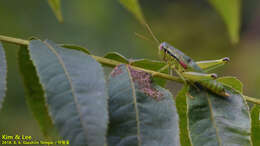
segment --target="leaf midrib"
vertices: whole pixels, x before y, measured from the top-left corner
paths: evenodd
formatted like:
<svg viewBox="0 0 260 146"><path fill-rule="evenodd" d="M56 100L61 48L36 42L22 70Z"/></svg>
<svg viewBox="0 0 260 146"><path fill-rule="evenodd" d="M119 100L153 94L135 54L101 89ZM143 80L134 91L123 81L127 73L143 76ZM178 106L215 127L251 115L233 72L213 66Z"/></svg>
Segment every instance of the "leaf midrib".
<svg viewBox="0 0 260 146"><path fill-rule="evenodd" d="M139 110L138 108L136 95L135 86L133 82L133 81L130 71L128 67L126 67L127 71L129 77L132 90L133 100L135 111L136 115L137 129L137 134L138 146L141 146L141 142L140 129L140 123L139 114Z"/></svg>
<svg viewBox="0 0 260 146"><path fill-rule="evenodd" d="M220 139L219 134L216 122L214 116L214 114L212 108L213 108L212 105L211 101L210 101L208 93L206 93L206 95L209 107L210 111L210 117L211 119L216 132L217 142L218 140L218 145L221 146L222 145L221 138Z"/></svg>
<svg viewBox="0 0 260 146"><path fill-rule="evenodd" d="M75 94L75 90L73 86L72 81L68 72L66 68L62 58L50 44L45 41L43 42L47 47L48 48L49 48L51 52L55 53L54 54L57 58L62 67L62 68L64 71L65 75L69 82L71 93L72 91L72 95L76 106L76 109L79 115L80 121L81 124L84 129L84 133L86 134L86 138L87 136L88 135L86 131L87 131L87 127L86 129L87 126L83 123L82 118L83 120L82 115L82 113L80 111L80 104L79 106L77 98Z"/></svg>

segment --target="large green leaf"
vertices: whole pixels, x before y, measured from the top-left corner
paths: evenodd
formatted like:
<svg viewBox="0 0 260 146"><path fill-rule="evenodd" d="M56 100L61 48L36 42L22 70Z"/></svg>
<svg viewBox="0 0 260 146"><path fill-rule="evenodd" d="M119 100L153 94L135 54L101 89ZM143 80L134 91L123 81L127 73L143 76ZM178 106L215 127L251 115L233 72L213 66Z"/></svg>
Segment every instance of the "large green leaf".
<svg viewBox="0 0 260 146"><path fill-rule="evenodd" d="M225 86L225 90L230 94L230 97L221 97L217 95L206 90L190 87L189 93L192 98L188 98L188 109L189 127L191 139L194 146L221 146L225 145L229 146L233 145L240 146L250 146L251 144L250 134L251 126L248 106L242 96L239 92L229 87Z"/></svg>
<svg viewBox="0 0 260 146"><path fill-rule="evenodd" d="M55 129L51 119L49 115L45 100L44 93L42 86L39 81L35 68L30 58L29 53L26 46L21 46L21 48L18 53L18 60L20 72L22 76L25 89L27 95L26 96L26 100L29 107L40 126L42 132L45 137L52 137L54 133L53 132L54 128Z"/></svg>
<svg viewBox="0 0 260 146"><path fill-rule="evenodd" d="M108 117L107 104L108 94L106 90L106 85L102 68L100 64L95 61L92 57L81 51L62 48L50 41L43 42L39 40L31 40L29 47L29 52L32 60L35 65L41 83L44 89L50 114L53 119L55 126L57 127L60 134L64 139L69 139L72 146L89 145L104 146L106 142L106 138L105 138L107 127Z"/></svg>
<svg viewBox="0 0 260 146"><path fill-rule="evenodd" d="M254 146L260 146L260 105L254 105L254 106L251 111L252 127L252 141Z"/></svg>
<svg viewBox="0 0 260 146"><path fill-rule="evenodd" d="M143 24L145 24L145 20L140 7L138 0L119 0L122 5L126 8Z"/></svg>
<svg viewBox="0 0 260 146"><path fill-rule="evenodd" d="M158 71L166 65L166 63L154 60L144 59L138 59L140 60L135 60L131 61L131 65L147 69L155 71ZM166 80L164 79L155 77L154 79L153 77L154 82L159 85L163 87L165 86L166 82ZM165 73L168 73L168 67L163 70L159 72Z"/></svg>
<svg viewBox="0 0 260 146"><path fill-rule="evenodd" d="M241 1L242 0L209 0L209 1L215 8L220 14L226 24L231 40L233 43L237 43L239 40L240 19Z"/></svg>
<svg viewBox="0 0 260 146"><path fill-rule="evenodd" d="M109 78L109 95L110 97L109 102L110 122L108 136L109 145L114 146L158 146L180 146L179 136L178 117L175 106L175 103L170 92L165 89L153 84L151 84L150 75L142 71L135 70L130 67L126 65L118 65L112 72Z"/></svg>
<svg viewBox="0 0 260 146"><path fill-rule="evenodd" d="M0 43L0 109L2 108L2 104L5 96L6 87L7 69L6 61L5 52L1 42Z"/></svg>
<svg viewBox="0 0 260 146"><path fill-rule="evenodd" d="M59 22L63 22L63 19L61 9L61 1L59 0L48 0L48 2L51 8Z"/></svg>
<svg viewBox="0 0 260 146"><path fill-rule="evenodd" d="M225 76L227 77L221 77L217 79L217 81L222 83L223 84L232 88L242 93L243 91L243 86L242 82L235 77Z"/></svg>
<svg viewBox="0 0 260 146"><path fill-rule="evenodd" d="M116 52L109 52L111 53L107 53L104 57L110 59L118 61L122 63L128 64L129 63L128 59L124 56Z"/></svg>
<svg viewBox="0 0 260 146"><path fill-rule="evenodd" d="M180 133L180 137L181 145L184 146L191 146L190 138L189 136L187 122L187 110L186 95L189 89L189 86L185 85L184 86L179 92L176 97L176 105L178 112L180 120L179 121Z"/></svg>

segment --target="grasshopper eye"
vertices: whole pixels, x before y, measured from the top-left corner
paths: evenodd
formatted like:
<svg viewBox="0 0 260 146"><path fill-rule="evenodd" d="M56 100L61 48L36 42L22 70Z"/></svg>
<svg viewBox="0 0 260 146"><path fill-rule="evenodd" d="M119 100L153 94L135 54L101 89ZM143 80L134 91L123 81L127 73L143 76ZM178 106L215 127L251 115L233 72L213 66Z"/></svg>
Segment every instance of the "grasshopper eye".
<svg viewBox="0 0 260 146"><path fill-rule="evenodd" d="M190 57L187 61L189 64L191 61Z"/></svg>
<svg viewBox="0 0 260 146"><path fill-rule="evenodd" d="M160 50L163 50L164 48L165 47L161 44L159 47Z"/></svg>

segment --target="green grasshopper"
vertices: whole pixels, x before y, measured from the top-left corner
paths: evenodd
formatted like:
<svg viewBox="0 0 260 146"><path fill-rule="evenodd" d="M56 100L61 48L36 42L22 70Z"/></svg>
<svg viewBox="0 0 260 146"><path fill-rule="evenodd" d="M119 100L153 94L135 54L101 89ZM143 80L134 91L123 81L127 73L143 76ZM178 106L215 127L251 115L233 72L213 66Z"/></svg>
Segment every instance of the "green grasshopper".
<svg viewBox="0 0 260 146"><path fill-rule="evenodd" d="M164 42L159 45L159 53L162 59L167 63L170 68L170 70L174 69L175 71L185 83L189 82L193 85L197 86L201 86L220 96L229 97L229 95L225 90L224 86L216 80L217 76L216 74L207 74L206 71L209 71L225 64L229 62L230 61L227 57L217 60L203 61L197 62L193 61L190 57L184 54L184 53L165 42Z"/></svg>
<svg viewBox="0 0 260 146"><path fill-rule="evenodd" d="M225 97L229 97L230 96L225 90L224 86L216 80L217 76L217 75L213 73L211 74L207 74L207 72L217 68L229 62L231 60L227 57L221 59L205 61L196 62L188 56L186 55L181 51L175 48L169 44L165 42L159 44L159 56L168 64L166 66L160 69L160 71L166 69L164 68L169 67L170 74L172 75L172 70L174 70L180 77L184 82L185 84L188 82L196 87L203 87L218 95ZM159 41L155 36L148 25L146 23L146 27L154 39L156 41L159 43Z"/></svg>

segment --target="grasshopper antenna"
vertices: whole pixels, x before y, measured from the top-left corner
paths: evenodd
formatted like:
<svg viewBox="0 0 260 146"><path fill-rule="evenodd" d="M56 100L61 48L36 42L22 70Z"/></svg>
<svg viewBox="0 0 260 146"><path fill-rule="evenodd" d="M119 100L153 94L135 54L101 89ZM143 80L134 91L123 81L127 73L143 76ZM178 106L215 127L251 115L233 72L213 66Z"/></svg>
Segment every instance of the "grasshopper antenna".
<svg viewBox="0 0 260 146"><path fill-rule="evenodd" d="M157 43L143 35L136 32L135 33L134 32L135 36L146 41L148 41L152 43L155 43L157 46Z"/></svg>
<svg viewBox="0 0 260 146"><path fill-rule="evenodd" d="M148 41L152 41L151 40L147 38L147 37L136 32L134 32L135 36L140 38L141 39Z"/></svg>
<svg viewBox="0 0 260 146"><path fill-rule="evenodd" d="M145 26L150 34L151 34L153 38L157 43L158 44L160 44L159 38L158 40L157 38L152 31L151 27L146 23L145 22Z"/></svg>

